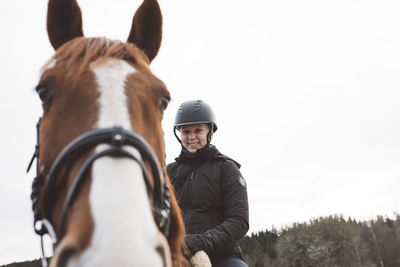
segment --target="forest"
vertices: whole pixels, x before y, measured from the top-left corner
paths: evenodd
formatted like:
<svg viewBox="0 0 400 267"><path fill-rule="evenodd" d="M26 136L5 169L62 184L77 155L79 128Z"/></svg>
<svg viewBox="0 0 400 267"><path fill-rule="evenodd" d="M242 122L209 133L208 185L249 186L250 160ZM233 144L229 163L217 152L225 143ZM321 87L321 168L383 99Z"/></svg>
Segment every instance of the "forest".
<svg viewBox="0 0 400 267"><path fill-rule="evenodd" d="M249 267L400 267L400 214L396 214L394 219L384 216L377 216L376 219L361 222L338 215L316 218L304 223L295 223L285 228L268 230L252 233L240 241L244 257ZM41 267L40 260L35 260L5 265L0 267Z"/></svg>
<svg viewBox="0 0 400 267"><path fill-rule="evenodd" d="M290 226L279 230L273 229L251 234L240 241L245 260L250 267L342 267L400 267L400 215L396 214L395 219L379 216L376 219L364 222L359 222L350 218L346 219L339 215L316 218L304 223L296 223Z"/></svg>

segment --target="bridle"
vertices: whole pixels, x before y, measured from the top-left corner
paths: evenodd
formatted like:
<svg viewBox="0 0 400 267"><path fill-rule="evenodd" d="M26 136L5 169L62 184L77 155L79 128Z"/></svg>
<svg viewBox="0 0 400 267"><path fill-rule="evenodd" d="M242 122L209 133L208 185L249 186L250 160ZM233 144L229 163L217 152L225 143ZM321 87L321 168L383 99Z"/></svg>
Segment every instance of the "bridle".
<svg viewBox="0 0 400 267"><path fill-rule="evenodd" d="M39 160L40 140L39 136L40 128L40 118L36 126L37 136L37 142L34 153L28 167L28 173L36 157L36 176L33 181L31 198L34 215L34 230L41 237L42 255L42 265L47 267L47 262L44 254L43 236L48 233L54 246L58 243L63 233L69 208L82 187L85 181L89 176L88 174L94 161L102 157L128 158L133 160L141 167L148 193L153 196L153 210L156 223L162 233L167 237L170 221L170 207L171 207L168 183L165 181L161 167L157 157L150 145L140 136L133 132L127 131L118 126L108 128L91 130L81 135L71 142L62 150L53 163L48 173L41 173L39 167ZM90 151L100 144L109 144L108 148L102 151L91 154L84 162L80 168L76 177L68 191L63 204L58 226L55 230L50 218L51 212L59 191L65 186L66 179L59 179L61 174L66 178L75 162L82 154ZM149 163L154 182L154 187L151 187L150 176L144 162L131 153L126 150L126 147L135 147L140 153L142 158Z"/></svg>

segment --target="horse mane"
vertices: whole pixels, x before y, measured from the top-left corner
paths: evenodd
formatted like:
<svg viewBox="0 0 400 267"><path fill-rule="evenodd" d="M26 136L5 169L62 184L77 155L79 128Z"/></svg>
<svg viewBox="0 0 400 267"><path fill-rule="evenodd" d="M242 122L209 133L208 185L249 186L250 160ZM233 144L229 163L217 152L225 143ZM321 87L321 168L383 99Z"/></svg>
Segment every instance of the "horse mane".
<svg viewBox="0 0 400 267"><path fill-rule="evenodd" d="M112 40L102 37L88 38L80 37L72 40L66 43L59 48L54 55L45 65L42 69L42 71L47 69L60 63L63 63L63 69L66 70L65 77L74 81L88 68L91 63L96 62L100 63L108 58L115 58L125 60L134 63L143 68L149 70L149 64L150 62L146 55L138 48L134 45L130 43L126 43L116 40Z"/></svg>

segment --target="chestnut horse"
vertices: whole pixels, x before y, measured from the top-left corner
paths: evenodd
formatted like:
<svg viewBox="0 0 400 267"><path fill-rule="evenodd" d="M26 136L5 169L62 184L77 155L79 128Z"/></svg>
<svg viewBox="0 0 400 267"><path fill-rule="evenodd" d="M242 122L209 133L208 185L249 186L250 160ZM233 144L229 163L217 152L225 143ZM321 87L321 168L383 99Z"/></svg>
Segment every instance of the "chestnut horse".
<svg viewBox="0 0 400 267"><path fill-rule="evenodd" d="M35 219L35 231L42 236L48 233L52 239L54 252L49 266L108 266L149 266L153 267L188 266L188 262L182 257L184 229L178 206L165 171L165 151L161 121L170 97L165 85L150 72L149 65L157 54L161 43L162 23L161 11L156 0L144 0L134 16L130 33L126 43L102 38L84 38L80 8L75 0L48 0L47 29L50 41L56 53L43 68L36 90L42 102L43 114L38 124L38 142L33 159L37 157L37 175L34 180L32 196Z"/></svg>

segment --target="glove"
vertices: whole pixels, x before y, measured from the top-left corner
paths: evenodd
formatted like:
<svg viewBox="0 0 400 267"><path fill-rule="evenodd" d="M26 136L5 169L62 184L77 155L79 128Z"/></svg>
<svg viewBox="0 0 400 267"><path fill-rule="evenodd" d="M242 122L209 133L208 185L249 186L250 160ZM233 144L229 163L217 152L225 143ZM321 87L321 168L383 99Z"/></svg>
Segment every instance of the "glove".
<svg viewBox="0 0 400 267"><path fill-rule="evenodd" d="M197 252L191 257L190 258L190 262L192 265L192 267L212 267L210 260L208 256L203 250Z"/></svg>

